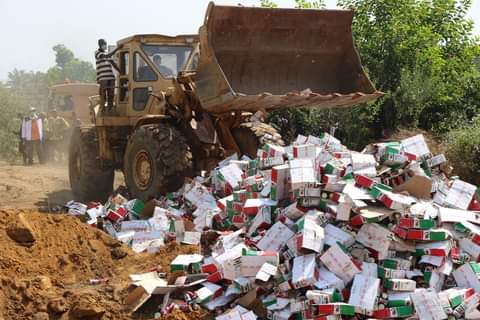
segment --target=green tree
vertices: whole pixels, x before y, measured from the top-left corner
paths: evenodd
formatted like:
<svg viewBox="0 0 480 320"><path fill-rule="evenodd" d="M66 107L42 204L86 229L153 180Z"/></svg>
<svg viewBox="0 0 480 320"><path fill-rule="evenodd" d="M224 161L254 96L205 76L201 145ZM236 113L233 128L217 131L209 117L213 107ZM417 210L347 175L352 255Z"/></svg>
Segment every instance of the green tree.
<svg viewBox="0 0 480 320"><path fill-rule="evenodd" d="M9 89L9 99L13 99L14 96L16 101L16 106L20 106L20 109L25 110L30 107L34 107L40 110L45 109L47 103L48 89L48 81L45 73L39 72L28 72L21 70L14 69L13 71L8 73L8 78L6 84Z"/></svg>
<svg viewBox="0 0 480 320"><path fill-rule="evenodd" d="M318 9L326 7L325 2L324 0L315 0L311 1L305 0L295 0L295 7L298 8L314 9Z"/></svg>
<svg viewBox="0 0 480 320"><path fill-rule="evenodd" d="M18 126L18 122L12 120L16 117L16 113L20 113L25 111L24 107L18 97L7 84L0 84L0 158L10 160L12 160L19 155L18 151L19 133L20 128Z"/></svg>
<svg viewBox="0 0 480 320"><path fill-rule="evenodd" d="M260 3L261 7L273 8L277 8L278 6L277 4L270 0L260 0Z"/></svg>
<svg viewBox="0 0 480 320"><path fill-rule="evenodd" d="M59 84L67 81L65 80L83 82L95 82L95 70L93 66L90 62L84 61L79 59L74 56L73 52L61 44L59 44L53 47L56 58L56 66L50 68L47 72L47 77L49 85Z"/></svg>
<svg viewBox="0 0 480 320"><path fill-rule="evenodd" d="M360 140L366 143L369 139L391 134L397 127L417 127L442 133L469 122L480 110L480 83L479 66L480 48L478 39L472 35L473 22L466 17L471 4L471 0L338 0L338 5L346 9L352 9L355 13L352 28L354 39L367 73L378 89L387 93L384 97L371 104L357 107L354 112L346 113L342 111L283 110L272 117L273 122L292 130L291 126L284 124L290 122L302 127L294 129L298 133L310 133L308 128L327 127L338 123L341 129L338 134L355 139L347 142L352 146L360 145ZM313 7L301 1L295 1L301 7Z"/></svg>
<svg viewBox="0 0 480 320"><path fill-rule="evenodd" d="M379 112L375 118L379 129L393 129L398 126L418 126L424 129L433 129L439 132L443 132L468 120L480 109L478 103L468 99L469 88L479 76L474 59L479 56L478 40L472 35L473 23L466 15L471 5L470 0L438 0L432 1L410 0L339 0L339 5L345 8L354 10L353 33L364 64L372 79L380 90L390 93L388 97L380 101ZM472 104L466 106L467 101Z"/></svg>
<svg viewBox="0 0 480 320"><path fill-rule="evenodd" d="M55 53L56 63L58 67L63 68L65 67L65 65L74 59L74 55L72 51L67 48L63 44L60 44L56 45L52 48Z"/></svg>

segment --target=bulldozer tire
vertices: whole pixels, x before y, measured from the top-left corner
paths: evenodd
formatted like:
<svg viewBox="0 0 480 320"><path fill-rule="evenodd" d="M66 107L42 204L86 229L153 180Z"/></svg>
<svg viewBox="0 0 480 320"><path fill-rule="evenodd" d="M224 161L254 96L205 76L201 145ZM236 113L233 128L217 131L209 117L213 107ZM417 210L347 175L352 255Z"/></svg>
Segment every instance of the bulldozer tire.
<svg viewBox="0 0 480 320"><path fill-rule="evenodd" d="M266 144L273 144L283 146L284 142L281 136L275 128L270 125L263 122L245 122L240 125L240 127L232 129L232 134L242 154L246 155L252 159L257 158L257 150Z"/></svg>
<svg viewBox="0 0 480 320"><path fill-rule="evenodd" d="M114 173L114 168L101 163L97 153L97 142L96 131L92 129L83 132L79 128L75 128L71 136L69 151L69 178L72 191L75 200L82 202L97 201L103 202L107 200L113 189Z"/></svg>
<svg viewBox="0 0 480 320"><path fill-rule="evenodd" d="M132 196L145 201L152 199L163 193L177 190L183 185L185 176L192 175L192 156L186 140L180 132L174 126L163 123L162 124L146 125L140 127L135 130L128 141L124 158L124 171L125 181Z"/></svg>

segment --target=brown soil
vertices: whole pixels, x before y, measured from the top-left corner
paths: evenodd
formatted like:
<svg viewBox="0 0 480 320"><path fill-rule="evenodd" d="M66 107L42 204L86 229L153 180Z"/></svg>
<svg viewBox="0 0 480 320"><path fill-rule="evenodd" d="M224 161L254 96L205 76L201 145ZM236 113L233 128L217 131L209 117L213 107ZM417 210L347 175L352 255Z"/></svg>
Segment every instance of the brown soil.
<svg viewBox="0 0 480 320"><path fill-rule="evenodd" d="M137 313L132 315L126 311L123 302L130 284L128 276L133 273L147 272L154 267L160 265L163 271L168 271L169 262L180 253L195 253L199 251L198 246L191 246L171 244L163 248L160 253L154 255L136 254L128 248L104 233L81 222L77 218L60 214L45 214L29 210L5 210L0 210L0 319L49 319L152 319L152 314ZM169 316L170 319L199 319L203 313L176 313ZM89 284L89 279L110 278L108 284L94 285ZM112 250L126 252L126 257L115 259Z"/></svg>
<svg viewBox="0 0 480 320"><path fill-rule="evenodd" d="M0 208L36 208L40 207L48 209L59 205L63 205L72 198L68 176L68 168L66 163L55 163L42 165L36 164L32 166L25 166L18 164L10 164L0 161ZM116 172L115 179L115 187L123 183L123 176L120 172Z"/></svg>

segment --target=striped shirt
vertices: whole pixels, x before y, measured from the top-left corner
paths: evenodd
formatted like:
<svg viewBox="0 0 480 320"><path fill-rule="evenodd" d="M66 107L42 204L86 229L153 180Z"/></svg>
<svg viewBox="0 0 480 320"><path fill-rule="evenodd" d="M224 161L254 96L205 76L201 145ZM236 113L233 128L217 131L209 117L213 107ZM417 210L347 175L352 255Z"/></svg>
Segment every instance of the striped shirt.
<svg viewBox="0 0 480 320"><path fill-rule="evenodd" d="M114 80L115 78L113 71L112 64L112 60L105 52L98 50L95 52L96 66L96 78L97 82L104 80Z"/></svg>

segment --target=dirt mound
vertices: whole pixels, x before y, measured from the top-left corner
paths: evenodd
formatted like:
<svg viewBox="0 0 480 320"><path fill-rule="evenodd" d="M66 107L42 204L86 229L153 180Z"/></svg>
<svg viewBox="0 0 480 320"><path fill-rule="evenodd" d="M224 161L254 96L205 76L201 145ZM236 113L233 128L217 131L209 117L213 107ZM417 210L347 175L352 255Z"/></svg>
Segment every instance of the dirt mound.
<svg viewBox="0 0 480 320"><path fill-rule="evenodd" d="M126 246L102 232L83 223L74 217L57 214L43 214L29 210L0 210L0 318L13 319L150 319L151 315L129 314L125 311L123 302L129 283L128 276L133 273L147 272L154 267L159 266L167 272L169 264L178 254L199 252L197 246L181 246L173 244L166 246L158 253L154 255L134 253ZM108 278L108 283L97 285L90 284L90 279L103 279ZM180 318L184 319L190 316L182 314Z"/></svg>

